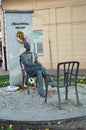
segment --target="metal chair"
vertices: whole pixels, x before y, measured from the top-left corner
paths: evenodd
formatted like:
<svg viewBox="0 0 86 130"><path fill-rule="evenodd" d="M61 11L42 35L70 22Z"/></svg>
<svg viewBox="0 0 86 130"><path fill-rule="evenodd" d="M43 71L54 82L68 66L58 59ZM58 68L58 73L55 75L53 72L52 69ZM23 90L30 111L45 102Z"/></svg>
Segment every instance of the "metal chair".
<svg viewBox="0 0 86 130"><path fill-rule="evenodd" d="M27 74L25 70L25 68L21 60L20 58L20 64L22 75L22 87L23 89L26 84L28 87L28 94L30 94L29 85L28 79L31 78L35 78L34 73L32 74L27 73L29 74Z"/></svg>
<svg viewBox="0 0 86 130"><path fill-rule="evenodd" d="M45 103L47 102L48 88L49 85L53 86L51 87L56 87L57 89L58 99L59 109L62 109L61 99L60 92L60 88L66 87L65 88L66 92L65 97L65 99L68 99L68 87L71 86L75 86L75 92L78 106L79 104L79 100L77 88L77 80L79 67L80 63L77 61L71 61L67 62L64 62L58 63L57 68L57 75L55 76L50 75L52 76L48 76L57 80L56 81L56 82L52 80L53 81L47 82L48 86L47 84L46 89Z"/></svg>

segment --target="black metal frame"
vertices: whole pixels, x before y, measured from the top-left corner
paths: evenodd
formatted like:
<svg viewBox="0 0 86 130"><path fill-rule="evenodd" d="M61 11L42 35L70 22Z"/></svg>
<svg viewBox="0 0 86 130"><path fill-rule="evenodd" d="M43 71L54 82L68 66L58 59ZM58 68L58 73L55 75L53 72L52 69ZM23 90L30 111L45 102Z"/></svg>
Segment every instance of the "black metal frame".
<svg viewBox="0 0 86 130"><path fill-rule="evenodd" d="M24 88L24 84L27 84L28 88L28 94L30 94L29 87L28 79L33 77L28 75L30 74L27 74L24 68L24 66L20 58L20 63L22 75L22 88ZM26 81L25 83L25 79L26 77Z"/></svg>
<svg viewBox="0 0 86 130"><path fill-rule="evenodd" d="M77 88L77 80L79 67L80 63L77 61L70 61L68 62L62 62L58 63L57 68L57 76L52 76L54 75L48 76L52 78L52 77L56 77L57 81L56 82L52 81L53 82L47 82L46 90L45 103L47 102L48 88L49 84L50 85L53 87L57 87L57 91L58 97L59 108L62 109L61 99L60 92L60 88L61 88L65 87L66 93L65 99L68 99L68 87L71 86L75 86L75 90L77 102L78 106L80 104L79 101L78 93ZM62 77L63 76L64 77L62 82L61 80L60 82L60 77Z"/></svg>

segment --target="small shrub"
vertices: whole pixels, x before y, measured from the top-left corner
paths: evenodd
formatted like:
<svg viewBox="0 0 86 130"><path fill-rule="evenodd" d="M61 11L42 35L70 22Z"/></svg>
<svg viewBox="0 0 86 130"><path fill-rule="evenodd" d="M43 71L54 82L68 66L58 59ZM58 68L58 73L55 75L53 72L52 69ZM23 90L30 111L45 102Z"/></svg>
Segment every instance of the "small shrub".
<svg viewBox="0 0 86 130"><path fill-rule="evenodd" d="M77 82L77 83L86 84L86 78L84 77L78 77ZM60 76L59 81L63 81L64 79L64 77L61 77ZM57 78L55 77L51 79L54 81L57 81ZM75 80L75 78L73 78L72 77L71 82L74 82Z"/></svg>
<svg viewBox="0 0 86 130"><path fill-rule="evenodd" d="M6 86L10 84L9 77L9 75L1 75L0 78L0 87L2 87Z"/></svg>

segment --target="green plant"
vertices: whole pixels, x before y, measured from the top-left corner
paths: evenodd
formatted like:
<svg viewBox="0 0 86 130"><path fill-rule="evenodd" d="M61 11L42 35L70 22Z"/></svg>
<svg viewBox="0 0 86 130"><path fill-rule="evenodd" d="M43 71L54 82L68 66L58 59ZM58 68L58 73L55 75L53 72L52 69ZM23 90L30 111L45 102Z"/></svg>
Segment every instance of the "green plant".
<svg viewBox="0 0 86 130"><path fill-rule="evenodd" d="M86 84L86 77L78 77L77 82L77 83ZM58 80L61 81L65 80L64 79L64 77L60 77ZM55 76L54 78L52 78L53 81L57 81L57 79ZM74 82L75 80L75 78L73 78L72 77L71 82Z"/></svg>
<svg viewBox="0 0 86 130"><path fill-rule="evenodd" d="M2 87L6 86L10 84L9 77L9 75L1 75L0 78L0 87ZM86 77L78 77L77 83L86 84ZM57 78L55 77L51 80L56 81L57 81ZM60 77L59 80L62 81L63 81L63 77ZM73 81L76 79L72 78L72 82Z"/></svg>
<svg viewBox="0 0 86 130"><path fill-rule="evenodd" d="M9 75L1 75L0 78L0 87L2 87L6 86L10 84L9 77Z"/></svg>
<svg viewBox="0 0 86 130"><path fill-rule="evenodd" d="M13 130L13 125L11 123L6 129L3 125L0 130Z"/></svg>

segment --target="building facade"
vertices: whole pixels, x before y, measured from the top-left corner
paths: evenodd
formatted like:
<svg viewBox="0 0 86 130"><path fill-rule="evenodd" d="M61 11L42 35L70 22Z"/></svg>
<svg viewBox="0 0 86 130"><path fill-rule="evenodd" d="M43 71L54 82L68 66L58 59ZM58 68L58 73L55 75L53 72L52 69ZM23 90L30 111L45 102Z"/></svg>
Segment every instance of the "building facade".
<svg viewBox="0 0 86 130"><path fill-rule="evenodd" d="M80 62L80 69L86 69L86 12L86 1L84 0L42 0L44 1L38 0L3 0L2 3L2 5L4 9L15 10L34 10L34 13L32 18L33 22L33 38L34 46L35 50L38 54L39 59L42 64L48 69L54 69L57 67L57 63L63 61L65 61L76 60ZM6 45L6 52L8 56L7 44L8 44L5 39ZM2 44L2 48L3 50L3 46Z"/></svg>

